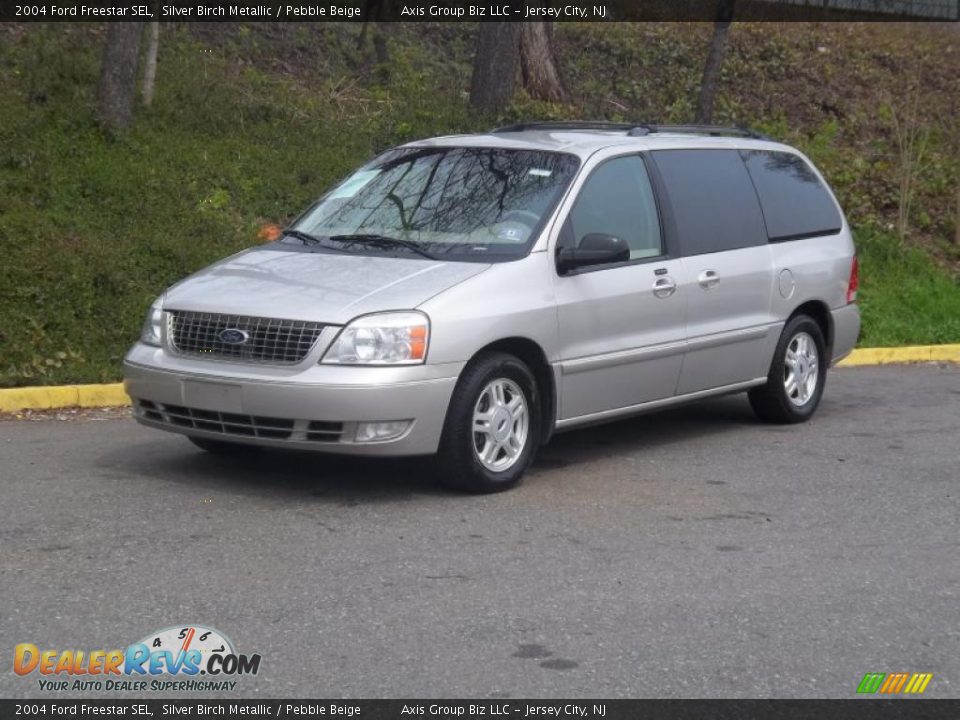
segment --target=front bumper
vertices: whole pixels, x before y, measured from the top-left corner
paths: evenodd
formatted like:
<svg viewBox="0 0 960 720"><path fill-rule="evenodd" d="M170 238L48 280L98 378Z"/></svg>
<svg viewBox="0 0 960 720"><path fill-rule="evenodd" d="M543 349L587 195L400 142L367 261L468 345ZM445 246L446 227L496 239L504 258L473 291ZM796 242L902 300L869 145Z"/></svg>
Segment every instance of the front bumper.
<svg viewBox="0 0 960 720"><path fill-rule="evenodd" d="M141 424L186 435L258 445L348 454L388 456L427 455L437 451L448 405L462 364L407 366L402 368L325 366L316 364L296 372L180 358L153 347L137 343L124 360L124 386L133 403L135 417ZM389 440L356 442L356 430L359 423L411 421L401 436Z"/></svg>

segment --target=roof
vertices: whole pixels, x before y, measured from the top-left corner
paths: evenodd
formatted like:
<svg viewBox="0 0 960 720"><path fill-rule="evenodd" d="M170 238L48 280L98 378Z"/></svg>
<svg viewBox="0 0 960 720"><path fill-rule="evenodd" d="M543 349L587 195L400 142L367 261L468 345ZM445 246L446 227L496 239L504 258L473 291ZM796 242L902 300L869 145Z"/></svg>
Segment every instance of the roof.
<svg viewBox="0 0 960 720"><path fill-rule="evenodd" d="M737 128L719 128L711 126L662 126L637 124L569 123L527 123L496 130L487 133L455 135L430 138L408 143L409 147L447 147L468 146L569 152L584 159L599 150L611 147L635 148L639 150L692 148L792 150L789 146L770 140L757 133Z"/></svg>

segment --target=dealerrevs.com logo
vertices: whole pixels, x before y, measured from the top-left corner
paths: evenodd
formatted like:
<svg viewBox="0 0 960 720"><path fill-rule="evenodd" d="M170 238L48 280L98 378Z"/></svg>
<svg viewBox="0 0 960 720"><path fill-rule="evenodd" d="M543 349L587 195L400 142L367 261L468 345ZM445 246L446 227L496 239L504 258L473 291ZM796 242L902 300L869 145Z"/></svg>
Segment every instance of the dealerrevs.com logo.
<svg viewBox="0 0 960 720"><path fill-rule="evenodd" d="M240 676L257 675L262 657L258 654L240 654L223 634L212 628L195 625L170 627L148 635L125 649L102 650L40 649L36 644L22 643L15 646L13 671L21 677L36 676L40 691L203 691L234 691Z"/></svg>

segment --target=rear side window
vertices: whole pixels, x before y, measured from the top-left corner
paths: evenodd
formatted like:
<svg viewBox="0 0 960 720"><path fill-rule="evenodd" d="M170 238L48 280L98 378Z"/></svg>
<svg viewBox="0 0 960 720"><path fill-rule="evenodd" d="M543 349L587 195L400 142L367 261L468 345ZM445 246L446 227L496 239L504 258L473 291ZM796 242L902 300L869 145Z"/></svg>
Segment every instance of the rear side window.
<svg viewBox="0 0 960 720"><path fill-rule="evenodd" d="M652 153L666 188L673 213L683 255L698 255L767 244L767 234L757 195L738 150L665 150Z"/></svg>
<svg viewBox="0 0 960 720"><path fill-rule="evenodd" d="M759 196L770 242L838 233L842 226L842 218L832 198L817 175L801 157L790 153L750 150L741 153Z"/></svg>

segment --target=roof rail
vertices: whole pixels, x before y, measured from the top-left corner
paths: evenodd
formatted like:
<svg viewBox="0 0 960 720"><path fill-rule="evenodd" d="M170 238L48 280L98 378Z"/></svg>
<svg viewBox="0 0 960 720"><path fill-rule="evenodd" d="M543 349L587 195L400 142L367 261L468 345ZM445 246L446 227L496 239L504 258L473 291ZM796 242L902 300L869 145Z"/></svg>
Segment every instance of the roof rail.
<svg viewBox="0 0 960 720"><path fill-rule="evenodd" d="M660 133L697 134L719 137L721 136L742 137L761 140L771 140L765 135L749 128L726 126L690 124L676 125L642 123L638 122L616 122L597 120L580 121L572 120L570 121L529 121L492 129L492 133L520 132L534 130L560 131L565 130L591 130L624 131L630 136L637 137Z"/></svg>
<svg viewBox="0 0 960 720"><path fill-rule="evenodd" d="M643 124L624 122L615 122L599 120L595 121L535 121L523 122L507 126L495 128L490 132L497 133L520 132L531 130L593 130L626 131L634 130Z"/></svg>
<svg viewBox="0 0 960 720"><path fill-rule="evenodd" d="M629 131L630 135L639 136L656 133L699 134L714 136L744 137L761 140L771 140L768 136L748 128L740 127L692 124L676 125L660 124L638 124L635 128Z"/></svg>

